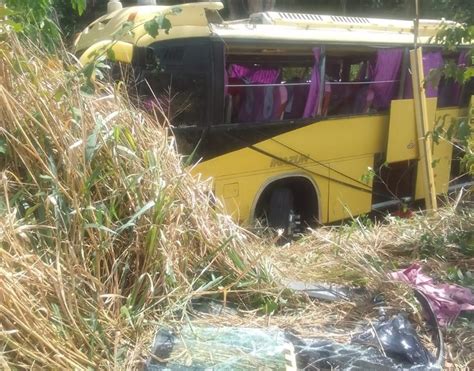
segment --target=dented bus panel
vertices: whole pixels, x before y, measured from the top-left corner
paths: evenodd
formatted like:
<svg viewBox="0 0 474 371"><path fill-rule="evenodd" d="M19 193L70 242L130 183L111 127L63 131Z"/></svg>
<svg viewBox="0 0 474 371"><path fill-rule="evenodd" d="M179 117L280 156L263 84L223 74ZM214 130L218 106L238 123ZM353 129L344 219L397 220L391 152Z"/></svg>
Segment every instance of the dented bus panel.
<svg viewBox="0 0 474 371"><path fill-rule="evenodd" d="M410 198L417 201L424 197L412 86L407 52L413 48L413 24L409 21L276 12L254 14L247 20L226 22L218 15L223 5L218 2L202 2L171 7L159 6L138 6L116 10L92 23L76 40L75 47L83 63L87 63L101 49L112 47L116 62L133 66L136 77L133 81L138 103L158 116L165 113L177 140L179 151L195 157L192 172L204 178L212 178L215 194L238 222L249 224L258 219L266 219L272 226L285 228L296 217L304 224L327 223L370 212L375 206ZM467 116L474 84L472 80L463 87L447 79L426 82L427 107L430 130ZM457 51L443 52L433 38L442 25L456 25L451 21L421 20L418 44L423 46L423 67L425 75L449 61L462 65L467 63L467 50L473 45L463 45ZM445 194L459 175L458 154L448 141L441 141L432 148L436 193ZM171 29L158 29L156 36L148 33L146 23L158 17L169 18ZM133 32L119 34L127 21Z"/></svg>

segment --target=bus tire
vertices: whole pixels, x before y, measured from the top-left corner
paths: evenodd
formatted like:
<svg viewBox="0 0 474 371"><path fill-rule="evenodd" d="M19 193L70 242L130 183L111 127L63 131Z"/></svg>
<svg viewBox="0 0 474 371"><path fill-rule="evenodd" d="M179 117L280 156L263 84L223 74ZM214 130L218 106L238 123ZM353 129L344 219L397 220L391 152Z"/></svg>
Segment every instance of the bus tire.
<svg viewBox="0 0 474 371"><path fill-rule="evenodd" d="M272 228L279 229L283 229L285 234L288 232L290 223L290 216L293 210L294 206L294 197L293 192L288 188L284 187L280 187L273 190L271 194L267 218L268 218L268 225Z"/></svg>

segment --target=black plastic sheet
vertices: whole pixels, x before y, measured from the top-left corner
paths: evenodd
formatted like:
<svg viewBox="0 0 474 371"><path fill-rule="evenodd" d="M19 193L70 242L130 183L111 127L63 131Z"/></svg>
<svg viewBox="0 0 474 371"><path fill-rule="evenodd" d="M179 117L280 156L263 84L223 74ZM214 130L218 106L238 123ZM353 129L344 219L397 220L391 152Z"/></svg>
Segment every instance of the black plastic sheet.
<svg viewBox="0 0 474 371"><path fill-rule="evenodd" d="M344 344L323 338L303 339L291 333L275 329L238 328L230 327L201 327L187 326L181 330L179 334L175 334L168 330L162 329L156 335L153 351L154 356L147 365L147 370L246 370L257 369L286 370L288 366L303 370L330 370L334 369L345 370L440 370L435 364L434 358L423 345L406 317L401 314L373 325L366 324L367 330L353 337L351 343Z"/></svg>

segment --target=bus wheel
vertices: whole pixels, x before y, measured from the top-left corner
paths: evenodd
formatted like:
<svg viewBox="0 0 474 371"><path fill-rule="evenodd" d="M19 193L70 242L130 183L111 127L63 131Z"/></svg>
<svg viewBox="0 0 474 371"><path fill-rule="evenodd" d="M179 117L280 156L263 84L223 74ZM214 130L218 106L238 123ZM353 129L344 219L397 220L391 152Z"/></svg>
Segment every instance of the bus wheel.
<svg viewBox="0 0 474 371"><path fill-rule="evenodd" d="M283 229L285 234L288 234L290 231L290 226L292 219L294 207L294 197L293 192L288 188L284 187L280 187L274 189L271 194L268 210L267 218L269 227L277 229Z"/></svg>

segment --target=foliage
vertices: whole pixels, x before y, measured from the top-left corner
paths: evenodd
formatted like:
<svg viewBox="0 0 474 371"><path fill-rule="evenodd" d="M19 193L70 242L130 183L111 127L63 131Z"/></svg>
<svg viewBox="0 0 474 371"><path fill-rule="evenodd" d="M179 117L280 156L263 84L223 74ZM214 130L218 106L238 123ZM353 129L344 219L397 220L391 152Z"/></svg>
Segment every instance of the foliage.
<svg viewBox="0 0 474 371"><path fill-rule="evenodd" d="M474 112L469 112L467 117L462 117L458 119L453 118L449 120L445 117L437 123L432 134L435 143L437 143L441 137L453 143L453 145L461 147L464 153L461 163L466 172L474 175L474 144L473 137L474 129L469 121L473 117ZM470 48L465 51L465 63L458 65L458 61L447 61L443 67L439 69L431 71L427 79L433 80L438 82L442 79L454 81L461 85L466 84L474 79L474 49ZM459 24L455 25L444 25L435 38L435 41L443 46L446 51L451 52L459 51L461 46L466 45L471 45L474 41L474 26L466 24Z"/></svg>
<svg viewBox="0 0 474 371"><path fill-rule="evenodd" d="M127 97L95 80L102 97L85 94L79 89L83 81L74 60L64 51L61 61L30 47L24 48L13 37L6 43L0 44L0 100L0 185L0 325L1 359L16 368L86 369L137 368L148 348L149 336L159 322L184 313L189 302L195 296L223 295L249 303L258 295L259 287L271 288L266 267L260 263L261 250L258 240L235 225L210 199L210 184L194 179L181 165L181 160L165 130L154 120L131 107Z"/></svg>
<svg viewBox="0 0 474 371"><path fill-rule="evenodd" d="M170 34L168 33L172 26L168 18L164 15L160 15L153 18L145 22L144 27L146 31L150 36L154 38L159 35L159 30L164 30L166 34ZM182 10L179 8L173 8L172 13L178 13Z"/></svg>
<svg viewBox="0 0 474 371"><path fill-rule="evenodd" d="M16 29L36 44L45 48L50 51L53 51L61 41L61 31L58 25L58 18L64 18L66 14L69 17L81 16L84 12L86 7L86 0L37 0L33 1L29 0L6 0L7 8L11 11L10 16L17 25L22 25ZM59 14L54 11L59 9Z"/></svg>
<svg viewBox="0 0 474 371"><path fill-rule="evenodd" d="M368 17L366 16L379 17L400 18L413 19L415 15L414 0L341 0L337 1L331 0L277 0L275 4L275 9L280 10L296 12L310 12L322 14L331 14L357 16ZM431 19L443 17L447 19L453 19L470 24L474 24L474 3L470 0L421 0L421 17ZM234 18L242 18L248 16L249 7L248 5L251 0L226 0L226 5L228 8L231 4L235 14Z"/></svg>

